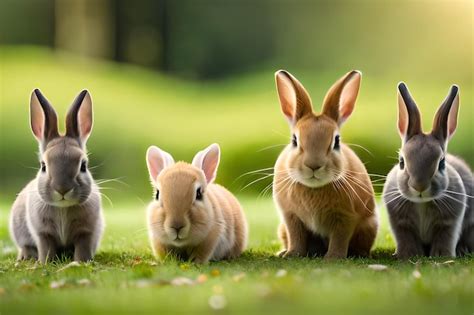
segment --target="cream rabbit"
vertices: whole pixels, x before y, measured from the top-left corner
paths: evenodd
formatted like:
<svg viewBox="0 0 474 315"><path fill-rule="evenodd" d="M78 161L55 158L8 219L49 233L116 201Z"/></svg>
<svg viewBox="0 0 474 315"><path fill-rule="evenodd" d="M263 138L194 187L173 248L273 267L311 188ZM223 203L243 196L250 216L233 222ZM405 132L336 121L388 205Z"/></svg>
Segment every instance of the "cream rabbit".
<svg viewBox="0 0 474 315"><path fill-rule="evenodd" d="M197 263L205 263L211 260L231 259L239 256L246 247L248 230L244 213L237 199L227 190L223 187L213 183L215 178L220 158L220 149L217 144L213 144L204 150L197 153L193 160L192 165L184 162L175 163L171 155L154 146L150 147L147 152L147 164L152 184L156 192L154 201L150 203L147 212L149 235L152 248L155 255L162 259L169 254L175 255L179 258L193 261Z"/></svg>
<svg viewBox="0 0 474 315"><path fill-rule="evenodd" d="M340 127L353 111L360 85L361 73L357 71L351 71L333 85L324 99L322 113L318 115L313 113L311 99L301 83L288 72L282 70L275 73L276 82L281 108L290 125L292 139L280 155L275 166L273 197L282 219L279 232L285 249L280 252L280 256L323 256L327 258L344 258L348 255L368 256L376 236L378 225L378 219L371 182L364 165L352 150L340 141Z"/></svg>

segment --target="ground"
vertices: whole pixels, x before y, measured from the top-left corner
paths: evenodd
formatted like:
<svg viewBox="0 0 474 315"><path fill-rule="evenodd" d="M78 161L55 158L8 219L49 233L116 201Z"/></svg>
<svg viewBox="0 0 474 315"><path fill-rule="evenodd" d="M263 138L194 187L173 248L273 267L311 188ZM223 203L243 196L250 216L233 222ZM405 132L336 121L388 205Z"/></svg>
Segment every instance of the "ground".
<svg viewBox="0 0 474 315"><path fill-rule="evenodd" d="M394 244L388 228L385 211L381 210L382 226L371 259L351 259L332 262L306 258L281 259L273 256L280 247L275 234L278 221L271 199L240 196L250 223L249 249L239 259L200 265L169 260L161 264L154 259L149 248L145 223L145 205L139 202L105 207L107 226L102 245L94 262L77 266L71 265L66 261L39 267L32 262L15 263L15 250L9 239L7 228L8 205L1 206L0 214L0 314L57 313L63 314L126 313L216 313L235 314L266 313L277 314L281 313L302 314L312 313L333 314L473 314L474 310L474 261L473 256L454 260L448 258L432 259L416 259L406 262L398 262L392 256ZM371 266L377 263L386 267Z"/></svg>

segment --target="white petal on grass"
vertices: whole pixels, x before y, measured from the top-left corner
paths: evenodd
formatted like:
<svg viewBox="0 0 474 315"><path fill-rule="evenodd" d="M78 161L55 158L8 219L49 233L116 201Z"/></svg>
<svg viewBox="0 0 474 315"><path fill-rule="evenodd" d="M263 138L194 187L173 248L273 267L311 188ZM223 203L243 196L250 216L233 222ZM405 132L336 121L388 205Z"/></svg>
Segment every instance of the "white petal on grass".
<svg viewBox="0 0 474 315"><path fill-rule="evenodd" d="M50 288L53 289L60 289L65 287L66 285L66 280L64 279L59 279L61 280L51 282L50 284Z"/></svg>
<svg viewBox="0 0 474 315"><path fill-rule="evenodd" d="M368 268L375 271L386 271L388 268L388 266L380 264L372 264L367 266L369 267Z"/></svg>
<svg viewBox="0 0 474 315"><path fill-rule="evenodd" d="M284 269L280 269L276 272L275 276L279 278L284 277L289 273Z"/></svg>
<svg viewBox="0 0 474 315"><path fill-rule="evenodd" d="M224 309L227 305L227 301L224 295L212 295L209 299L209 301L208 302L210 307L215 310L220 310Z"/></svg>
<svg viewBox="0 0 474 315"><path fill-rule="evenodd" d="M242 273L239 273L233 276L232 278L234 282L239 282L246 277L246 274L244 272L240 272Z"/></svg>
<svg viewBox="0 0 474 315"><path fill-rule="evenodd" d="M196 284L195 283L195 281L189 278L183 277L178 277L171 280L170 284L174 286L181 286L188 285L188 286Z"/></svg>
<svg viewBox="0 0 474 315"><path fill-rule="evenodd" d="M416 279L420 279L422 276L419 270L414 270L412 274L412 276Z"/></svg>
<svg viewBox="0 0 474 315"><path fill-rule="evenodd" d="M91 281L91 280L85 278L77 280L77 284L81 286L90 286L92 282Z"/></svg>

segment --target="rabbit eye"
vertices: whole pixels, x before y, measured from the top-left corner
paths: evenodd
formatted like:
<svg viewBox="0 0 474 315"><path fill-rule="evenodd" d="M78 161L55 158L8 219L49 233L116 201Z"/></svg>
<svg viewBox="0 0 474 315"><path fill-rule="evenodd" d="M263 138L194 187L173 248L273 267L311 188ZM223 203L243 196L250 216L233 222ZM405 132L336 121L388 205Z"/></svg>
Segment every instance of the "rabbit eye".
<svg viewBox="0 0 474 315"><path fill-rule="evenodd" d="M445 162L445 158L442 158L439 163L438 168L440 172L444 171L446 166Z"/></svg>
<svg viewBox="0 0 474 315"><path fill-rule="evenodd" d="M405 165L404 158L400 156L399 159L399 163L400 169L401 169L403 170Z"/></svg>
<svg viewBox="0 0 474 315"><path fill-rule="evenodd" d="M83 161L81 162L80 171L84 173L85 172L87 171L87 165L86 161Z"/></svg>
<svg viewBox="0 0 474 315"><path fill-rule="evenodd" d="M161 192L157 189L155 197L156 200L159 200L160 193Z"/></svg>
<svg viewBox="0 0 474 315"><path fill-rule="evenodd" d="M292 143L293 147L297 147L297 140L296 135L293 134L292 139Z"/></svg>
<svg viewBox="0 0 474 315"><path fill-rule="evenodd" d="M197 187L196 194L196 200L201 200L203 199L202 190L200 187L198 189Z"/></svg>
<svg viewBox="0 0 474 315"><path fill-rule="evenodd" d="M45 162L41 162L41 170L43 173L46 172L46 166Z"/></svg>
<svg viewBox="0 0 474 315"><path fill-rule="evenodd" d="M336 135L335 137L334 144L334 149L337 150L340 148L340 135Z"/></svg>

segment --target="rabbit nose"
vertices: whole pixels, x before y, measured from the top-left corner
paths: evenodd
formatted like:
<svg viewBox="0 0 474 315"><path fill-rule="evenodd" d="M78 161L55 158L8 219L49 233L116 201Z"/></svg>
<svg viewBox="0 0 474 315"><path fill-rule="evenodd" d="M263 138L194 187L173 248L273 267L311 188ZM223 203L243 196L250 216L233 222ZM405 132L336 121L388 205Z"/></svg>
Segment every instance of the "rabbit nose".
<svg viewBox="0 0 474 315"><path fill-rule="evenodd" d="M184 228L184 225L173 225L171 228L175 230L178 235L180 231L180 230Z"/></svg>
<svg viewBox="0 0 474 315"><path fill-rule="evenodd" d="M409 183L412 188L418 192L421 193L425 191L429 188L429 184L416 182L411 182L413 183Z"/></svg>
<svg viewBox="0 0 474 315"><path fill-rule="evenodd" d="M305 166L310 169L314 172L317 171L323 167L323 165L317 164L311 164L305 163Z"/></svg>
<svg viewBox="0 0 474 315"><path fill-rule="evenodd" d="M63 186L61 187L54 187L54 190L62 196L66 195L69 192L74 188L71 187L67 187Z"/></svg>

